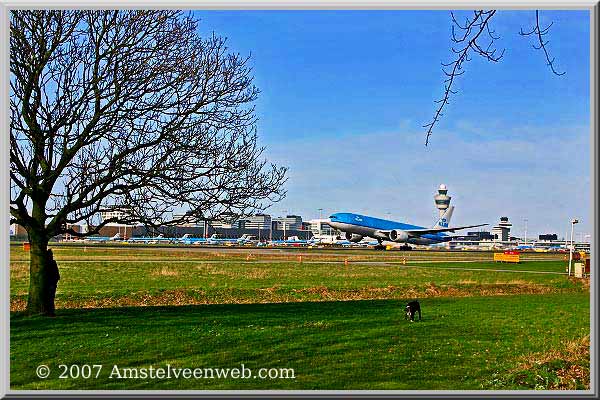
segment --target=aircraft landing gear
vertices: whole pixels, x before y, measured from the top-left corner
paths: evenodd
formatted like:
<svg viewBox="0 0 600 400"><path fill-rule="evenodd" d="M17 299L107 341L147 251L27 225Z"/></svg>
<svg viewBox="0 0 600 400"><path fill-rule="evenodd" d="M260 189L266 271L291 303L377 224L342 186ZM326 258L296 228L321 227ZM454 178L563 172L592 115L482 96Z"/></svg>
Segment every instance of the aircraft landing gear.
<svg viewBox="0 0 600 400"><path fill-rule="evenodd" d="M406 244L402 246L401 245L400 250L404 251L408 251L412 250L412 247L407 244Z"/></svg>
<svg viewBox="0 0 600 400"><path fill-rule="evenodd" d="M382 241L380 241L379 240L378 245L374 246L374 249L377 250L385 250L386 247L382 244Z"/></svg>

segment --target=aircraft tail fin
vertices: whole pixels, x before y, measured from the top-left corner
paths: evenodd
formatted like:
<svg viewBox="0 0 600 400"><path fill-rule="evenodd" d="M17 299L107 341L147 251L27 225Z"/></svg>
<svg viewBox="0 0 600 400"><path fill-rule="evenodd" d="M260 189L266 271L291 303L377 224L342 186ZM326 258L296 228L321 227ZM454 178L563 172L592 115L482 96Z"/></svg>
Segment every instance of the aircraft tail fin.
<svg viewBox="0 0 600 400"><path fill-rule="evenodd" d="M454 208L454 206L449 206L448 208L437 221L434 225L433 228L448 228L449 226L452 215Z"/></svg>

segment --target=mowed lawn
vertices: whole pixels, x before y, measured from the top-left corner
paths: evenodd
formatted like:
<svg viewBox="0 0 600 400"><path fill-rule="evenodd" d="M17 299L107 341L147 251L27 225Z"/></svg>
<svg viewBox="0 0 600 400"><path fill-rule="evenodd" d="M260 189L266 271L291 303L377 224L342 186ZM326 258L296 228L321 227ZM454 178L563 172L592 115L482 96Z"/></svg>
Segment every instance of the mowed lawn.
<svg viewBox="0 0 600 400"><path fill-rule="evenodd" d="M250 250L237 254L200 253L177 249L119 250L64 248L55 252L62 275L57 296L57 319L22 316L28 279L26 254L13 246L11 256L11 389L452 389L528 389L541 382L529 379L509 379L533 357L545 361L549 355L589 335L589 290L585 281L565 277L563 255L546 256L514 265L475 261L481 255L450 253L445 264L442 252L428 258L429 252L397 253L353 252L354 259L346 264L345 252L330 253L322 260L318 254L298 260L296 254L269 255ZM166 363L173 367L228 368L294 368L295 379L109 379L111 367L166 367ZM98 379L59 379L60 365L103 364ZM417 297L423 306L423 322L404 321L403 304ZM36 378L35 368L44 363L53 371L47 379Z"/></svg>
<svg viewBox="0 0 600 400"><path fill-rule="evenodd" d="M472 261L481 258L491 259L491 254L427 252L400 252L353 251L355 259L339 250L334 254L315 251L308 256L299 256L290 251L266 253L255 250L231 253L223 249L206 252L172 249L139 249L135 252L129 248L116 249L57 247L55 251L61 274L57 295L57 307L64 308L109 307L147 305L171 305L233 303L270 303L275 302L420 298L429 297L561 292L587 290L583 282L563 276L565 264L560 255L543 255L546 259L524 262L520 264L501 264L490 261ZM11 310L18 311L24 309L28 287L28 268L27 255L18 248L13 249L11 265Z"/></svg>

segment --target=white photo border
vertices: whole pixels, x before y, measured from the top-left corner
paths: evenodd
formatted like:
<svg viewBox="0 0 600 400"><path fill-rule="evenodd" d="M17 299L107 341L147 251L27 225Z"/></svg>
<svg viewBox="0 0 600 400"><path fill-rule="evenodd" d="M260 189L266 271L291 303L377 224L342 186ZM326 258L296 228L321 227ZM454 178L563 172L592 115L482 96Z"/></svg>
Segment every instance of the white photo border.
<svg viewBox="0 0 600 400"><path fill-rule="evenodd" d="M0 146L4 168L0 168L1 181L5 190L0 190L0 201L8 212L10 205L9 104L9 12L14 9L184 9L207 10L362 10L395 10L426 9L439 10L484 8L509 9L537 9L590 10L590 123L591 215L593 222L593 234L591 240L591 255L592 269L590 289L590 391L544 391L474 390L470 391L448 390L433 391L427 390L199 390L40 390L10 390L10 263L9 212L0 221L0 255L2 262L2 274L0 281L2 326L0 330L0 362L2 366L0 374L0 398L106 398L110 397L135 398L261 398L269 397L286 398L302 397L335 398L357 397L400 398L487 398L491 397L570 398L598 398L597 340L598 336L596 315L598 304L597 296L599 263L596 255L598 232L598 114L598 2L577 0L571 2L554 0L504 1L436 0L414 1L380 0L370 2L366 0L308 0L286 1L282 0L208 1L107 0L103 1L81 0L44 1L38 0L0 0L0 94Z"/></svg>

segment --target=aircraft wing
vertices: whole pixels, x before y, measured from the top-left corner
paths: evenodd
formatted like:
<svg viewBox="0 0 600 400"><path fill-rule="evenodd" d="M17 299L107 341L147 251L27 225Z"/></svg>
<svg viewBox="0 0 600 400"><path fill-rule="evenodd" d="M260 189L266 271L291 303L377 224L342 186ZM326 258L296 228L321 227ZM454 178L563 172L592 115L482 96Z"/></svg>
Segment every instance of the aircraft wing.
<svg viewBox="0 0 600 400"><path fill-rule="evenodd" d="M421 229L405 230L409 235L414 236L420 236L426 234L433 234L443 232L455 232L453 231L464 229L484 226L489 224L480 224L474 225L455 227L441 228L431 228Z"/></svg>

